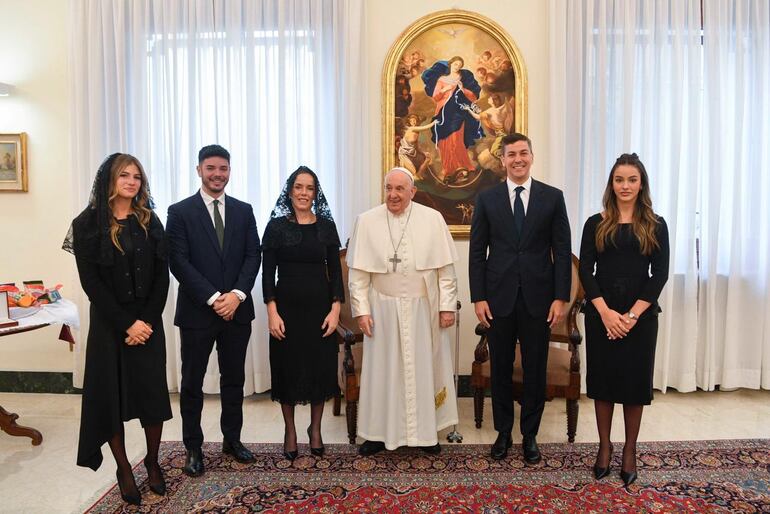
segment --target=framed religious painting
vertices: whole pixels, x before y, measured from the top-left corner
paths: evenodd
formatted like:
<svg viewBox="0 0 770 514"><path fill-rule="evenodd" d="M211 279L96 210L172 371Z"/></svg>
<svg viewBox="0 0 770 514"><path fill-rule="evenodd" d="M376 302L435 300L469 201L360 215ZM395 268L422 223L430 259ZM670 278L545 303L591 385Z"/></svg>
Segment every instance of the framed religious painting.
<svg viewBox="0 0 770 514"><path fill-rule="evenodd" d="M26 143L26 133L19 133L15 134L0 134L0 192L28 192L27 164Z"/></svg>
<svg viewBox="0 0 770 514"><path fill-rule="evenodd" d="M523 59L514 42L497 23L476 13L460 10L446 10L423 17L404 30L389 52L384 65L382 86L383 102L382 144L383 154L383 176L394 166L404 167L414 175L417 189L415 201L441 211L454 237L467 237L477 194L505 179L505 171L500 160L502 137L511 132L527 132L527 77Z"/></svg>

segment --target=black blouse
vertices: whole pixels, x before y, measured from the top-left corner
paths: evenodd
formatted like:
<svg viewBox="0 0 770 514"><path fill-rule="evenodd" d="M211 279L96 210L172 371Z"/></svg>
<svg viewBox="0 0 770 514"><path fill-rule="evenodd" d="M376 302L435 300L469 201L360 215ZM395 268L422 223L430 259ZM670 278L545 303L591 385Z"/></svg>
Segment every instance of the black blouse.
<svg viewBox="0 0 770 514"><path fill-rule="evenodd" d="M639 242L633 232L630 224L620 224L615 243L607 243L603 252L598 253L595 242L596 229L602 218L600 213L587 219L584 227L580 251L579 275L586 294L586 309L594 308L591 300L602 296L610 308L618 312L627 312L638 299L648 302L653 305L642 314L650 315L661 312L657 300L668 278L669 270L669 242L667 225L663 218L659 216L656 235L660 247L648 255L642 255Z"/></svg>
<svg viewBox="0 0 770 514"><path fill-rule="evenodd" d="M98 312L121 332L126 331L138 318L150 324L159 324L165 306L169 285L168 264L166 259L161 258L156 250L156 241L147 235L136 218L132 215L125 220L119 238L124 254L114 247L114 265L108 266L101 265L82 258L75 258L82 287ZM157 219L152 221L160 223Z"/></svg>
<svg viewBox="0 0 770 514"><path fill-rule="evenodd" d="M262 289L265 304L277 298L276 277L276 270L280 279L282 272L294 274L303 272L308 280L323 280L328 282L331 302L339 301L344 303L345 299L339 252L339 240L333 222L320 218L315 224L298 225L283 218L271 219L265 230L263 242L277 241L277 244L263 245Z"/></svg>

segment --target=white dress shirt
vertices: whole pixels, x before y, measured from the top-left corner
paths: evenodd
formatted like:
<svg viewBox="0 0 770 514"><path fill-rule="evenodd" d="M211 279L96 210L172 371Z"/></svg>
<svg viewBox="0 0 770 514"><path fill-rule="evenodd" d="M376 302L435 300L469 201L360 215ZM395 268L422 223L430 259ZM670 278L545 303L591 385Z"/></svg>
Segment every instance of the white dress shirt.
<svg viewBox="0 0 770 514"><path fill-rule="evenodd" d="M215 225L214 218L214 199L219 200L219 211L224 225L225 222L225 207L226 196L223 192L217 199L209 195L201 189L200 194L205 204L213 224Z"/></svg>
<svg viewBox="0 0 770 514"><path fill-rule="evenodd" d="M218 209L224 226L225 222L225 202L226 196L223 192L217 199L209 195L201 189L200 193L211 219L213 225L215 226L214 215L214 199L219 201ZM242 291L235 289L231 290L239 299L242 303L246 299L246 295ZM218 291L207 300L207 304L211 306L222 293Z"/></svg>
<svg viewBox="0 0 770 514"><path fill-rule="evenodd" d="M520 198L522 200L525 216L528 208L528 202L530 194L532 182L532 177L530 176L524 183L520 185L524 187L520 194ZM506 181L508 189L510 202L512 211L513 211L515 198L516 198L516 187L520 186L509 179L508 177Z"/></svg>

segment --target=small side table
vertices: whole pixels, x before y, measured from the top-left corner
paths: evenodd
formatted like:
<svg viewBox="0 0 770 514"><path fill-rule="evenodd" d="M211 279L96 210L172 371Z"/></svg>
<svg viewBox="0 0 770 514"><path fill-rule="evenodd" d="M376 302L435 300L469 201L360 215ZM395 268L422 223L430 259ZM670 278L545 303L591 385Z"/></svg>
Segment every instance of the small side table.
<svg viewBox="0 0 770 514"><path fill-rule="evenodd" d="M0 430L1 430L12 436L24 436L32 438L32 445L35 446L42 444L43 436L39 431L33 428L17 424L16 421L20 415L6 411L1 405L0 407ZM0 337L2 337L38 329L48 326L52 323L37 324L0 329ZM69 342L71 350L74 343L74 338L68 325L63 324L58 339Z"/></svg>

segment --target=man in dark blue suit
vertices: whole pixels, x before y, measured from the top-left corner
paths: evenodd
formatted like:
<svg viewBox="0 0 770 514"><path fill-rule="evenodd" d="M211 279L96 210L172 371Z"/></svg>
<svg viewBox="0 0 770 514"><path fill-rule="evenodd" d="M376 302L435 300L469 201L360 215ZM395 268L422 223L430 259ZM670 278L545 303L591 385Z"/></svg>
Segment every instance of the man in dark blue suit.
<svg viewBox="0 0 770 514"><path fill-rule="evenodd" d="M570 229L563 195L560 190L530 178L530 169L534 159L531 142L527 136L515 132L503 138L501 159L507 175L506 181L481 193L476 200L470 235L469 273L471 296L479 320L487 329L490 358L493 417L498 436L491 449L492 458L503 459L512 444L511 433L514 418L512 375L516 341L520 344L524 384L520 424L523 441L522 448L526 462L533 464L541 460L536 438L545 402L546 370L550 329L562 319L565 303L569 300L571 284L571 252Z"/></svg>
<svg viewBox="0 0 770 514"><path fill-rule="evenodd" d="M180 406L183 423L183 439L187 452L184 472L191 476L201 476L204 470L202 449L203 435L200 424L203 401L202 385L211 350L216 341L220 376L221 417L220 424L224 439L222 450L243 463L255 462L254 455L239 442L243 417L242 412L245 356L254 317L254 307L251 293L260 265L259 239L252 206L223 193L230 176L230 154L220 145L209 145L199 151L197 171L201 181L201 188L196 194L169 207L167 225L170 254L170 268L179 283L175 323L181 330L182 381L180 395Z"/></svg>

